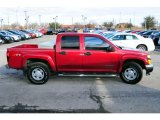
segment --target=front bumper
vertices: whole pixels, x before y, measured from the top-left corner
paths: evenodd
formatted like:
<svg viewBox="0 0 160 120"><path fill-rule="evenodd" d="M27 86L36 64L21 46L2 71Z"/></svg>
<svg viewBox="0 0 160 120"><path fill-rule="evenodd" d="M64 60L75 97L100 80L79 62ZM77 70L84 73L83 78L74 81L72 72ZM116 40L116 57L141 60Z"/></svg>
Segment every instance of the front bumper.
<svg viewBox="0 0 160 120"><path fill-rule="evenodd" d="M151 72L152 72L154 67L153 64L148 65L144 66L146 67L146 74L149 75L150 73Z"/></svg>

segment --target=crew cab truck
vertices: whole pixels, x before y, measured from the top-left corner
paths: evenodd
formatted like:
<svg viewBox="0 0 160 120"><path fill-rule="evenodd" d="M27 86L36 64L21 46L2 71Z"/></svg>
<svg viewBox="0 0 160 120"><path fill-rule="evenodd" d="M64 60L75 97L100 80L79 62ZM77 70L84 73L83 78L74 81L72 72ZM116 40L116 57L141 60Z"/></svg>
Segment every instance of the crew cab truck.
<svg viewBox="0 0 160 120"><path fill-rule="evenodd" d="M59 76L112 76L119 75L122 80L126 83L131 84L135 84L139 82L142 78L143 74L143 70L146 70L146 74L150 74L153 70L153 65L151 64L151 60L150 56L147 52L135 50L128 50L119 48L109 41L102 36L97 34L83 33L61 33L57 35L55 46L53 44L53 49L43 48L38 48L38 45L34 44L25 44L13 47L7 49L7 59L9 68L19 69L23 70L30 81L35 84L43 84L48 81L49 77L52 72Z"/></svg>

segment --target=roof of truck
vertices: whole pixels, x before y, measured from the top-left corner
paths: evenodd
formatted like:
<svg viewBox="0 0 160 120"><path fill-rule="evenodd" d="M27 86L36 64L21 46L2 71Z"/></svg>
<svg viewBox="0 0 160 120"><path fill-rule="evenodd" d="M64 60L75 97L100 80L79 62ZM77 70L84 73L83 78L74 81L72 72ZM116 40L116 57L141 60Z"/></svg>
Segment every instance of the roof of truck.
<svg viewBox="0 0 160 120"><path fill-rule="evenodd" d="M58 34L62 35L66 34L67 35L85 35L83 34L88 35L99 35L101 34L91 33L83 33L71 32L65 32L63 33L58 33L57 36Z"/></svg>

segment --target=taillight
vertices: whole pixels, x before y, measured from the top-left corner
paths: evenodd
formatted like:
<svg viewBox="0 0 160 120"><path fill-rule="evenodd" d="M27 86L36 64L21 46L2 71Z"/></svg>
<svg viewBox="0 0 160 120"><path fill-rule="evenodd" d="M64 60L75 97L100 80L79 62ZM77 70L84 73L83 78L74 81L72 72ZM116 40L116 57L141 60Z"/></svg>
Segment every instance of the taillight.
<svg viewBox="0 0 160 120"><path fill-rule="evenodd" d="M9 51L7 51L7 57L9 57Z"/></svg>
<svg viewBox="0 0 160 120"><path fill-rule="evenodd" d="M9 51L7 51L7 63L9 60Z"/></svg>

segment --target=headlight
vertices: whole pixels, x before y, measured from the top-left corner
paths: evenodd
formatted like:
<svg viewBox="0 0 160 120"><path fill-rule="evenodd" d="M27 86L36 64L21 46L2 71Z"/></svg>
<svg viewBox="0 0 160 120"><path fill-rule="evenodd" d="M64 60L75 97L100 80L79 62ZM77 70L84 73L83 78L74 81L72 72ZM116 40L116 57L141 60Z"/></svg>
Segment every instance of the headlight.
<svg viewBox="0 0 160 120"><path fill-rule="evenodd" d="M5 37L5 39L9 40L11 38L9 37Z"/></svg>

